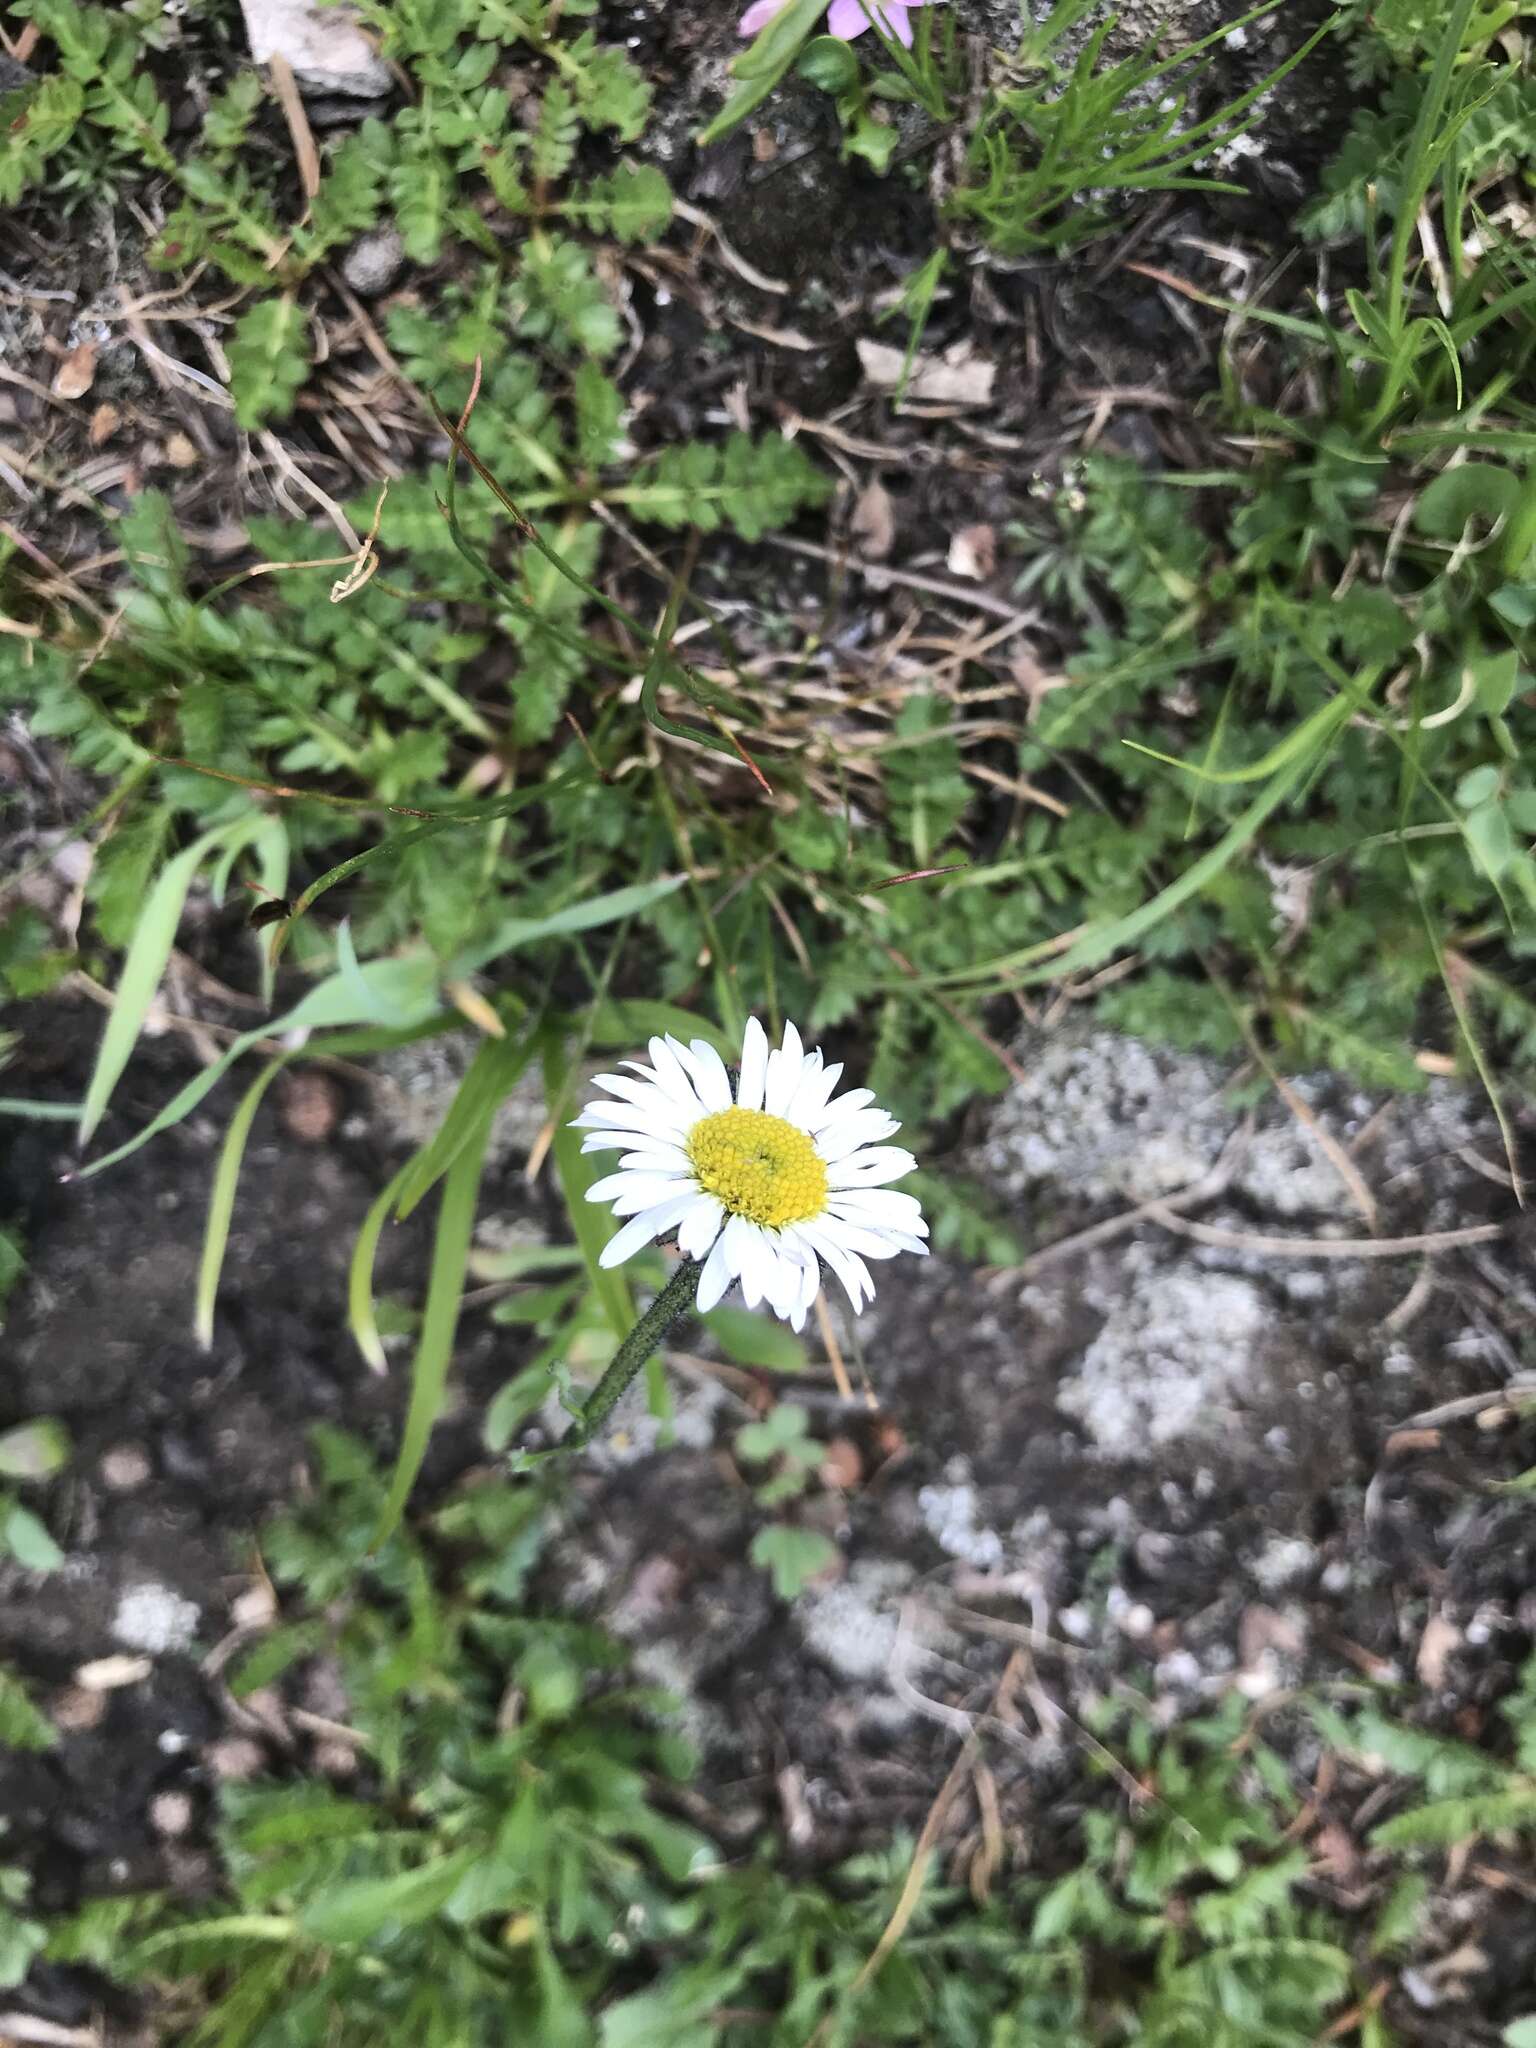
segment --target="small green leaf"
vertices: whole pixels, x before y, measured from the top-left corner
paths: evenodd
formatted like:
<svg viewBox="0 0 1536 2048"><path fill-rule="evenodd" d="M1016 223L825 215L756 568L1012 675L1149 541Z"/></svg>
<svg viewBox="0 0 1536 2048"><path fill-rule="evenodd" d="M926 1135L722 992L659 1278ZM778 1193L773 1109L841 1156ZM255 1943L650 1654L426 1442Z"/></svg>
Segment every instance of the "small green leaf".
<svg viewBox="0 0 1536 2048"><path fill-rule="evenodd" d="M775 1318L732 1307L722 1307L709 1312L701 1318L728 1358L738 1365L796 1374L806 1369L807 1358L804 1344L789 1328Z"/></svg>
<svg viewBox="0 0 1536 2048"><path fill-rule="evenodd" d="M0 1477L23 1481L47 1478L59 1471L68 1460L71 1447L69 1433L65 1426L54 1418L39 1418L0 1433Z"/></svg>
<svg viewBox="0 0 1536 2048"><path fill-rule="evenodd" d="M799 1449L807 1439L809 1424L807 1412L796 1403L780 1402L771 1409L763 1420L745 1426L738 1431L734 1440L737 1451L751 1462L765 1461L786 1452Z"/></svg>
<svg viewBox="0 0 1536 2048"><path fill-rule="evenodd" d="M1420 531L1433 538L1453 543L1459 541L1473 519L1490 528L1512 511L1520 495L1517 478L1508 470L1487 462L1467 462L1442 472L1427 485L1416 503L1414 518Z"/></svg>
<svg viewBox="0 0 1536 2048"><path fill-rule="evenodd" d="M441 1909L481 1852L468 1847L395 1876L342 1883L320 1892L301 1912L298 1925L310 1938L327 1946L343 1946L366 1941L386 1926L410 1926L433 1916Z"/></svg>
<svg viewBox="0 0 1536 2048"><path fill-rule="evenodd" d="M858 61L847 41L828 35L811 38L800 53L795 66L798 74L827 94L836 97L852 91L858 81Z"/></svg>
<svg viewBox="0 0 1536 2048"><path fill-rule="evenodd" d="M21 1679L5 1666L0 1664L0 1747L20 1751L42 1751L57 1745L58 1734L52 1723L34 1705Z"/></svg>
<svg viewBox="0 0 1536 2048"><path fill-rule="evenodd" d="M1500 717L1507 710L1516 690L1519 670L1519 657L1516 649L1511 648L1499 653L1481 657L1468 663L1480 707L1488 717Z"/></svg>
<svg viewBox="0 0 1536 2048"><path fill-rule="evenodd" d="M731 66L732 73L744 82L716 117L700 133L697 139L701 147L716 142L748 116L768 95L789 70L806 39L825 12L826 0L789 0Z"/></svg>
<svg viewBox="0 0 1536 2048"><path fill-rule="evenodd" d="M759 1530L753 1540L749 1554L752 1562L770 1572L777 1596L786 1601L793 1600L810 1580L834 1562L838 1555L837 1547L822 1534L785 1524L776 1524Z"/></svg>
<svg viewBox="0 0 1536 2048"><path fill-rule="evenodd" d="M1496 880L1508 865L1515 851L1513 836L1506 813L1498 803L1487 803L1470 813L1464 823L1466 839L1474 856L1489 877Z"/></svg>
<svg viewBox="0 0 1536 2048"><path fill-rule="evenodd" d="M0 1549L8 1549L20 1564L28 1570L46 1572L58 1569L64 1562L64 1554L39 1518L21 1505L13 1503L0 1522Z"/></svg>
<svg viewBox="0 0 1536 2048"><path fill-rule="evenodd" d="M1460 779L1456 792L1456 801L1463 809L1472 810L1486 803L1498 790L1501 772L1496 766L1485 764L1470 771Z"/></svg>

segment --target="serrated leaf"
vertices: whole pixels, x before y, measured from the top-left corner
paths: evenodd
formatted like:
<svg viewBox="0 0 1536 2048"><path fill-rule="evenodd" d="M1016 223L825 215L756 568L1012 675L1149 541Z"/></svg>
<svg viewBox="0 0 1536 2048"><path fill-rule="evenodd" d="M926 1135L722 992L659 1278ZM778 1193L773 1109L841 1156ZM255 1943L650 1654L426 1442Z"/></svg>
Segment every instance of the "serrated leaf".
<svg viewBox="0 0 1536 2048"><path fill-rule="evenodd" d="M289 416L298 391L308 376L310 361L307 316L294 298L274 295L260 300L239 318L228 345L231 388L238 425L250 432L259 428L271 419Z"/></svg>

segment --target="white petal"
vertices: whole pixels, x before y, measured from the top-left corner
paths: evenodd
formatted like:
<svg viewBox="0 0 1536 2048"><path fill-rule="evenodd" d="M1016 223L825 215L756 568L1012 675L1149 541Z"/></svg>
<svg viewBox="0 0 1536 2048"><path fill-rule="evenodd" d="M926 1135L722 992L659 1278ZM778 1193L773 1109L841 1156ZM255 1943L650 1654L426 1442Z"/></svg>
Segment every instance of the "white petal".
<svg viewBox="0 0 1536 2048"><path fill-rule="evenodd" d="M668 1235L690 1209L697 1196L691 1193L643 1211L626 1224L605 1247L600 1257L600 1266L610 1268L622 1263L647 1243Z"/></svg>
<svg viewBox="0 0 1536 2048"><path fill-rule="evenodd" d="M883 1223L913 1234L927 1235L927 1228L920 1205L915 1197L881 1187L832 1193L827 1205L827 1214L876 1223Z"/></svg>
<svg viewBox="0 0 1536 2048"><path fill-rule="evenodd" d="M664 1114L670 1121L675 1121L679 1113L679 1104L653 1079L637 1080L621 1075L601 1075L594 1077L594 1084L643 1111L647 1118L656 1113Z"/></svg>
<svg viewBox="0 0 1536 2048"><path fill-rule="evenodd" d="M901 1126L883 1110L873 1107L859 1111L817 1135L816 1148L822 1159L829 1167L864 1145L874 1145L893 1135Z"/></svg>
<svg viewBox="0 0 1536 2048"><path fill-rule="evenodd" d="M897 1251L919 1241L915 1239L905 1240L902 1233L869 1223L856 1222L848 1219L825 1216L817 1219L818 1227L841 1246L866 1258L885 1259L896 1256Z"/></svg>
<svg viewBox="0 0 1536 2048"><path fill-rule="evenodd" d="M850 1091L840 1098L830 1101L822 1110L818 1111L806 1126L813 1136L834 1125L845 1117L875 1102L874 1090L858 1089Z"/></svg>
<svg viewBox="0 0 1536 2048"><path fill-rule="evenodd" d="M832 1188L877 1187L896 1180L916 1169L916 1158L903 1148L887 1146L870 1146L862 1148L830 1167L827 1180Z"/></svg>
<svg viewBox="0 0 1536 2048"><path fill-rule="evenodd" d="M581 1129L621 1129L638 1130L654 1135L680 1139L685 1134L684 1121L668 1104L663 1112L629 1105L595 1103L589 1105L573 1120L571 1127ZM664 1105L666 1098L658 1098Z"/></svg>
<svg viewBox="0 0 1536 2048"><path fill-rule="evenodd" d="M721 1230L724 1219L723 1205L718 1198L700 1193L678 1231L678 1248L686 1255L695 1259L705 1259Z"/></svg>
<svg viewBox="0 0 1536 2048"><path fill-rule="evenodd" d="M665 1101L669 1115L680 1121L696 1120L703 1110L692 1087L680 1073L676 1081L669 1075L654 1074L651 1069L636 1061L626 1061L621 1064L634 1070L643 1084L648 1086Z"/></svg>
<svg viewBox="0 0 1536 2048"><path fill-rule="evenodd" d="M652 1145L645 1143L625 1155L619 1162L623 1168L637 1167L645 1171L690 1174L694 1171L685 1150L676 1146Z"/></svg>
<svg viewBox="0 0 1536 2048"><path fill-rule="evenodd" d="M697 1196L697 1185L687 1177L621 1172L597 1183L587 1196L588 1201L605 1201L610 1203L615 1216L635 1215L658 1204L671 1201L680 1196Z"/></svg>
<svg viewBox="0 0 1536 2048"><path fill-rule="evenodd" d="M821 1053L818 1049L808 1057L803 1064L800 1078L792 1093L783 1113L787 1121L799 1128L805 1129L811 1116L818 1112L825 1099L824 1066Z"/></svg>
<svg viewBox="0 0 1536 2048"><path fill-rule="evenodd" d="M755 1308L762 1299L771 1271L760 1228L743 1217L733 1214L726 1223L723 1235L727 1259L741 1281L744 1300L748 1308Z"/></svg>
<svg viewBox="0 0 1536 2048"><path fill-rule="evenodd" d="M783 1117L790 1099L801 1081L804 1057L799 1031L791 1021L785 1021L782 1048L769 1055L763 1106L768 1114Z"/></svg>
<svg viewBox="0 0 1536 2048"><path fill-rule="evenodd" d="M874 1293L873 1281L858 1254L844 1246L840 1238L817 1224L798 1226L805 1238L826 1262L845 1289L856 1315L861 1311L866 1297L872 1300Z"/></svg>
<svg viewBox="0 0 1536 2048"><path fill-rule="evenodd" d="M668 1040L661 1036L654 1036L649 1041L648 1048L653 1065L662 1084L675 1098L695 1116L702 1112L702 1106L691 1079Z"/></svg>
<svg viewBox="0 0 1536 2048"><path fill-rule="evenodd" d="M723 1230L716 1240L705 1262L696 1299L698 1313L706 1313L717 1305L736 1277L729 1261L726 1249L726 1234Z"/></svg>
<svg viewBox="0 0 1536 2048"><path fill-rule="evenodd" d="M729 1079L720 1055L704 1039L694 1039L688 1047L669 1037L668 1043L692 1081L696 1092L707 1113L717 1113L732 1106Z"/></svg>
<svg viewBox="0 0 1536 2048"><path fill-rule="evenodd" d="M744 1033L736 1098L738 1107L754 1110L762 1109L768 1049L766 1035L760 1022L754 1017L748 1017Z"/></svg>
<svg viewBox="0 0 1536 2048"><path fill-rule="evenodd" d="M776 1251L773 1284L768 1293L768 1301L774 1315L781 1321L788 1321L793 1313L801 1289L802 1271L794 1252L786 1247Z"/></svg>

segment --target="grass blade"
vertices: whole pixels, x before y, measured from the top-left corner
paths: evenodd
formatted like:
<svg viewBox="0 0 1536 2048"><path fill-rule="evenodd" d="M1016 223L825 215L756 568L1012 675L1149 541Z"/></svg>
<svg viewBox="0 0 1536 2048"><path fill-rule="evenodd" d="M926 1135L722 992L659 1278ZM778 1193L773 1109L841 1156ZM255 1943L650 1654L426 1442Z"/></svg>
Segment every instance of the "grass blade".
<svg viewBox="0 0 1536 2048"><path fill-rule="evenodd" d="M269 1062L249 1087L229 1122L213 1180L197 1283L194 1327L197 1344L205 1352L211 1348L217 1291L226 1251L240 1169L254 1117L271 1083L288 1062L287 1054Z"/></svg>
<svg viewBox="0 0 1536 2048"><path fill-rule="evenodd" d="M623 887L595 896L584 897L558 911L539 918L512 918L503 923L490 939L460 957L448 978L484 967L513 950L544 938L568 936L644 913L686 884L686 876L673 876Z"/></svg>
<svg viewBox="0 0 1536 2048"><path fill-rule="evenodd" d="M210 851L238 832L249 833L254 821L242 818L234 828L226 824L201 835L166 865L156 880L135 927L81 1111L78 1136L82 1148L96 1130L135 1045L171 955L184 903L195 873Z"/></svg>
<svg viewBox="0 0 1536 2048"><path fill-rule="evenodd" d="M482 1121L493 1117L507 1093L517 1082L533 1054L537 1040L532 1027L518 1041L488 1040L480 1046L439 1128L402 1171L395 1220L404 1220L473 1138Z"/></svg>
<svg viewBox="0 0 1536 2048"><path fill-rule="evenodd" d="M383 1226L411 1167L417 1162L413 1157L389 1181L371 1203L357 1235L349 1267L348 1290L348 1323L357 1346L370 1369L381 1376L387 1371L387 1360L377 1322L373 1284L374 1267Z"/></svg>
<svg viewBox="0 0 1536 2048"><path fill-rule="evenodd" d="M128 1156L151 1138L182 1120L210 1091L237 1060L264 1040L291 1030L339 1027L370 1022L370 1018L358 1010L359 996L339 974L320 983L286 1014L234 1040L217 1060L193 1078L131 1139L81 1169L80 1178L92 1176ZM371 962L361 970L366 993L393 1006L404 1020L396 1033L378 1032L380 1044L393 1043L402 1031L407 1039L436 1014L437 963L428 955L420 954Z"/></svg>
<svg viewBox="0 0 1536 2048"><path fill-rule="evenodd" d="M370 1546L376 1551L397 1525L424 1460L431 1433L439 1413L454 1343L491 1116L487 1111L447 1171L440 1203L425 1305L412 1370L411 1396L400 1449L387 1498Z"/></svg>

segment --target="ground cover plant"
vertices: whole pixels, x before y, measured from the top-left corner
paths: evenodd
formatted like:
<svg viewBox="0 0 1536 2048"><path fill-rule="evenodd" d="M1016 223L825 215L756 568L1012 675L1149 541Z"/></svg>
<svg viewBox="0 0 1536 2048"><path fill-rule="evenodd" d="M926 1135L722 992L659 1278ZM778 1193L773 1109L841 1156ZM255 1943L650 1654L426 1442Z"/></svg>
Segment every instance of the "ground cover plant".
<svg viewBox="0 0 1536 2048"><path fill-rule="evenodd" d="M261 1552L284 1601L281 1618L231 1668L233 1694L245 1699L316 1657L336 1665L352 1701L349 1738L364 1763L356 1784L240 1783L225 1789L216 1823L233 1898L217 1909L143 1896L96 1902L51 1927L27 1918L22 1880L4 1954L84 1964L160 1990L178 2039L227 2047L269 2040L360 2043L405 2024L430 2043L494 2041L513 2023L542 2041L719 2043L954 2040L958 2042L1305 2044L1320 2035L1382 2047L1400 2038L1380 2012L1390 1968L1420 1937L1440 1853L1485 1833L1536 1826L1536 1787L1529 1773L1536 1671L1505 1708L1519 1760L1405 1728L1358 1686L1257 1719L1238 1700L1173 1732L1159 1731L1133 1693L1102 1702L1093 1725L1077 1822L1022 1878L972 1866L971 1887L925 1878L929 1851L899 1842L809 1884L754 1854L723 1857L685 1798L693 1763L663 1699L623 1683L622 1661L592 1628L539 1613L527 1590L556 1519L547 1489L473 1486L379 1550L372 1541L385 1488L362 1445L328 1430L314 1444L316 1489L307 1503L264 1533ZM1329 1812L1392 1800L1346 1914L1296 1834L1313 1821L1294 1745L1318 1751L1312 1722L1327 1734L1341 1779ZM46 1743L53 1731L17 1712L10 1739Z"/></svg>
<svg viewBox="0 0 1536 2048"><path fill-rule="evenodd" d="M1256 1092L1310 1069L1401 1092L1460 1071L1492 1101L1519 1194L1518 1098L1531 1066L1533 548L1528 66L1510 8L1254 9L1140 46L1077 0L1007 32L955 0L845 42L814 4L782 9L746 43L709 11L521 0L360 9L384 73L365 116L252 66L233 9L150 10L37 0L7 10L0 185L32 267L4 314L19 370L0 557L11 876L0 904L0 994L100 1001L109 1013L77 1092L0 1097L0 1125L69 1118L91 1188L218 1120L187 1323L208 1355L266 1121L297 1073L342 1074L438 1041L472 1044L446 1108L375 1185L347 1245L346 1327L362 1364L410 1363L392 1469L333 1430L318 1443L316 1493L262 1539L283 1615L233 1671L237 1700L338 1664L361 1770L347 1789L292 1773L218 1794L218 1892L61 1905L17 1863L0 1872L0 1982L56 1967L139 1988L177 2040L496 2039L510 2017L549 2041L1435 2041L1435 2003L1402 1988L1478 1841L1518 1892L1531 1814L1529 1676L1460 1742L1345 1680L1266 1716L1208 1703L1173 1730L1121 1683L1074 1700L1070 1809L1025 1843L975 1791L984 1855L924 1833L807 1873L730 1837L695 1794L663 1700L625 1685L619 1653L533 1590L573 1498L557 1473L501 1463L603 1373L667 1268L657 1253L613 1272L572 1117L586 1073L671 1030L733 1057L749 1016L829 1042L923 1142L916 1191L943 1250L999 1266L1021 1259L1020 1224L949 1167L969 1117L1021 1072L1014 1035L1082 1009L1145 1038L1245 1057ZM754 1390L730 1449L751 1504L747 1559L781 1603L838 1571L836 1452L770 1376L806 1370L806 1343L729 1303L703 1318L703 1343ZM517 1346L474 1421L485 1483L434 1502L429 1461L471 1290ZM549 1241L477 1245L495 1118L517 1090L535 1097ZM33 1572L65 1562L41 1489L69 1458L64 1433L35 1417L0 1439L0 1549ZM1311 182L1251 204L1248 180L1319 62L1356 95ZM811 227L834 264L791 296L764 220L801 152L845 212ZM1056 336L1111 273L1143 297L1105 318L1157 341L1085 387ZM113 277L53 315L50 223L111 241ZM139 1083L175 984L199 1062ZM421 1210L430 1230L409 1301L379 1284L389 1239ZM46 1759L55 1731L0 1666L7 1744ZM1528 2038L1518 1995L1490 1996L1487 2040ZM23 1269L27 1238L0 1215L0 1297ZM654 1366L648 1396L666 1437L675 1393ZM829 357L825 391L783 366Z"/></svg>

